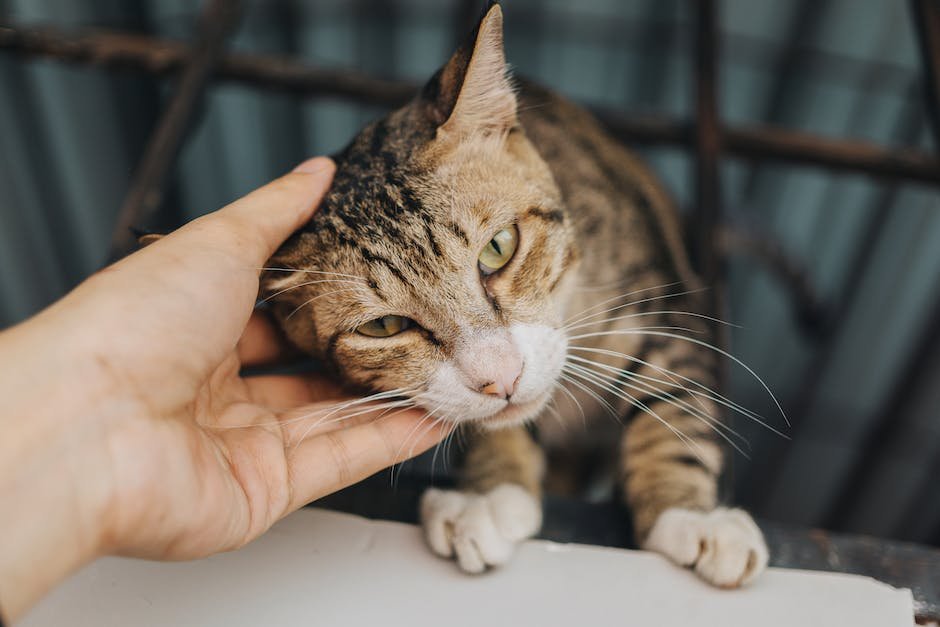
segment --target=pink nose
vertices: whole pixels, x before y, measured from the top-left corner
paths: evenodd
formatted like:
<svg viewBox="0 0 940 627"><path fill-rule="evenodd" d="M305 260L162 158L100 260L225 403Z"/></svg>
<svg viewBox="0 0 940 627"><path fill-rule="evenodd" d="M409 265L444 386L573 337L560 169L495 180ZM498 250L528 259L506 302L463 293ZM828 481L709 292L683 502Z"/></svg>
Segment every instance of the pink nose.
<svg viewBox="0 0 940 627"><path fill-rule="evenodd" d="M517 383L523 370L523 358L507 328L506 329L476 330L469 333L457 347L454 356L455 364L468 388L477 392L497 398L508 399L516 391Z"/></svg>
<svg viewBox="0 0 940 627"><path fill-rule="evenodd" d="M501 398L508 399L515 393L522 370L522 365L520 362L517 367L515 364L499 372L495 380L484 385L479 389L480 393Z"/></svg>

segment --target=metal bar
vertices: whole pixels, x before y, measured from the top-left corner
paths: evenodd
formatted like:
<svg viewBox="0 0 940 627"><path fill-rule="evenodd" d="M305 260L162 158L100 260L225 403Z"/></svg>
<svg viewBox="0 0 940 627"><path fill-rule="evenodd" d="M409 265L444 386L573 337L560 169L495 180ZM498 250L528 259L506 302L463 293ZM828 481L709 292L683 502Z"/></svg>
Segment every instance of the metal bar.
<svg viewBox="0 0 940 627"><path fill-rule="evenodd" d="M474 27L477 19L481 16L485 5L479 0L458 0L456 4L454 16L454 42L456 46L460 46L464 44Z"/></svg>
<svg viewBox="0 0 940 627"><path fill-rule="evenodd" d="M762 269L779 281L792 296L792 316L804 335L815 340L826 340L829 329L828 325L831 319L830 309L822 300L813 283L805 264L787 253L779 241L771 235L752 228L725 225L718 231L721 253L727 259L736 256L748 258L760 265Z"/></svg>
<svg viewBox="0 0 940 627"><path fill-rule="evenodd" d="M690 30L691 25L682 13L660 17L642 18L582 13L574 21L564 12L547 12L539 8L537 3L510 3L503 8L516 24L525 24L529 27L518 31L514 35L524 39L539 39L541 22L550 29L561 28L574 40L619 47L628 46L654 55L684 49L687 45L683 34ZM796 64L801 68L811 68L821 82L853 87L858 84L860 75L872 74L883 88L890 91L905 84L917 70L905 64L883 59L859 57L809 45L799 44L791 50ZM723 45L741 67L765 73L773 72L780 54L780 40L736 32L722 33ZM43 27L31 32L46 32L56 37L75 38L74 32ZM469 16L466 32L462 33L460 40L466 37L475 17L479 16L484 4L481 0L475 14ZM680 0L670 0L656 5L666 7ZM125 33L129 37L139 37L134 33ZM22 50L27 54L36 54L28 50Z"/></svg>
<svg viewBox="0 0 940 627"><path fill-rule="evenodd" d="M864 495L878 467L878 451L883 448L896 430L902 428L896 417L906 414L915 397L909 392L931 384L927 379L927 366L940 340L940 323L935 323L924 331L919 339L919 346L908 364L906 371L897 381L888 401L882 406L861 446L851 468L845 475L848 479L837 497L830 501L828 510L823 517L823 524L828 528L844 528L849 525L852 510ZM875 218L856 253L847 285L852 289L851 296L856 295L871 263L870 254L884 229L901 189L896 185L882 191L877 200ZM901 142L913 142L923 133L926 121L923 110L919 109L911 113L902 111L897 121L896 139ZM846 319L854 301L850 296L838 299L841 303L839 321ZM932 306L933 315L925 319L932 321L940 320L940 296ZM808 377L804 387L814 392L819 385L819 377ZM828 361L816 365L810 371L821 372L828 368ZM830 351L834 354L836 338L832 337ZM807 396L806 409L812 400Z"/></svg>
<svg viewBox="0 0 940 627"><path fill-rule="evenodd" d="M693 260L700 275L707 285L714 286L721 279L719 258L716 243L716 228L720 218L720 207L721 203L719 161L722 150L722 136L718 114L716 89L717 73L717 12L714 0L694 0L696 28L695 56L696 68L696 122L694 128L694 145L696 157L696 195L697 205L692 216L692 248Z"/></svg>
<svg viewBox="0 0 940 627"><path fill-rule="evenodd" d="M859 447L853 465L846 475L850 480L832 505L824 522L827 528L843 529L848 523L852 509L857 502L865 496L866 490L880 466L874 462L879 452L892 437L898 427L898 417L906 414L915 397L909 391L935 385L935 371L928 366L935 361L937 348L940 344L940 293L931 306L927 326L918 341L918 347L894 385L894 389Z"/></svg>
<svg viewBox="0 0 940 627"><path fill-rule="evenodd" d="M787 26L782 40L783 44L772 69L768 74L773 80L769 96L765 99L760 119L768 123L778 124L788 110L792 109L795 96L801 92L794 87L807 74L805 61L797 52L803 42L812 41L822 23L826 7L819 0L798 0L793 7L793 19ZM753 206L757 191L762 188L769 172L760 164L752 166L742 187L741 196L746 206Z"/></svg>
<svg viewBox="0 0 940 627"><path fill-rule="evenodd" d="M919 483L916 495L909 503L900 519L899 527L894 530L893 537L901 539L920 537L924 542L940 547L940 505L936 499L936 478L940 476L940 456L936 456L933 461L927 464L928 469L923 478ZM937 525L932 530L930 525Z"/></svg>
<svg viewBox="0 0 940 627"><path fill-rule="evenodd" d="M885 179L904 179L940 186L940 160L917 150L899 150L887 149L864 141L833 139L772 127L750 127L726 131L725 139L727 151L737 157L748 159L765 159L809 166L819 166L829 169L851 171Z"/></svg>
<svg viewBox="0 0 940 627"><path fill-rule="evenodd" d="M820 374L829 370L838 355L838 337L835 331L845 321L859 297L863 280L868 274L872 260L871 252L882 234L898 195L898 186L891 186L880 193L874 203L873 215L860 238L849 265L850 270L837 296L829 300L832 305L822 339L818 341L816 351L799 387L799 396L788 408L791 426L789 432L790 438L799 442L801 431L805 428L804 419L813 406L822 384ZM790 450L786 447L779 447L770 450L764 459L752 466L745 493L757 503L756 512L765 512L774 489L782 479L784 462Z"/></svg>
<svg viewBox="0 0 940 627"><path fill-rule="evenodd" d="M172 96L151 136L142 159L135 172L130 187L117 216L111 242L111 257L125 253L133 247L135 240L130 228L149 218L162 204L166 179L195 117L213 69L224 49L226 39L236 25L240 11L236 0L210 0L202 13L196 42L187 56L187 61Z"/></svg>
<svg viewBox="0 0 940 627"><path fill-rule="evenodd" d="M846 319L859 297L862 282L869 272L872 259L871 252L883 233L898 195L898 186L891 186L880 193L874 203L873 216L861 236L848 266L850 270L837 296L828 301L833 305L810 366L806 370L798 397L788 408L791 425L789 434L793 440L799 440L801 431L805 427L803 419L813 406L822 384L819 373L828 371L837 356L838 338L835 332ZM764 512L775 487L781 479L783 464L788 452L787 448L778 448L770 451L765 459L753 465L745 493L756 499L758 512Z"/></svg>
<svg viewBox="0 0 940 627"><path fill-rule="evenodd" d="M881 238L902 188L896 183L880 188L869 206L871 218L860 236L847 266L848 270L836 295L829 299L828 317L810 364L806 369L802 384L798 386L799 395L788 404L792 426L789 435L798 442L804 425L804 418L816 402L822 381L818 373L828 371L838 355L838 334L860 297L863 282L869 275L873 261L872 252ZM745 493L759 504L758 511L763 511L782 476L787 449L777 447L751 465ZM924 115L905 106L898 113L891 135L896 144L912 142L924 131Z"/></svg>
<svg viewBox="0 0 940 627"><path fill-rule="evenodd" d="M922 64L927 111L931 119L936 151L940 151L940 0L911 0L911 14L916 32L922 59Z"/></svg>
<svg viewBox="0 0 940 627"><path fill-rule="evenodd" d="M0 49L67 62L87 64L113 69L127 69L140 70L160 76L172 76L182 71L190 56L189 46L184 42L120 32L90 32L82 34L68 34L52 29L19 29L0 26ZM213 73L215 78L308 95L317 95L347 98L381 106L398 106L408 101L417 91L417 83L378 79L354 70L318 68L285 56L230 53L219 58Z"/></svg>
<svg viewBox="0 0 940 627"><path fill-rule="evenodd" d="M829 138L768 126L724 128L724 155L751 160L763 159L863 174L887 180L909 180L940 186L940 159L918 150L885 148L863 141ZM229 54L220 59L215 69L215 78L310 96L343 98L388 107L398 106L408 101L416 92L419 85L407 82L377 79L356 71L317 68L283 56L243 54ZM138 69L159 75L172 75L182 68L187 58L187 47L184 43L129 34L104 33L63 36L58 31L0 28L0 50L10 50L72 62L89 63L105 67ZM694 133L689 122L666 117L625 115L594 107L595 114L622 140L638 144L690 146L694 143Z"/></svg>
<svg viewBox="0 0 940 627"><path fill-rule="evenodd" d="M695 69L695 116L694 135L696 204L691 214L690 242L693 264L709 290L707 296L711 315L726 320L725 267L724 258L720 253L719 226L721 218L721 194L720 161L722 154L723 140L717 93L719 45L717 0L692 0L695 23L695 40L692 53ZM734 481L734 456L728 454L728 472L723 473L722 488L725 496L730 496ZM730 338L724 325L714 325L716 343L728 350ZM719 389L727 388L728 370L722 362L718 371ZM725 411L724 420L733 428L732 417Z"/></svg>

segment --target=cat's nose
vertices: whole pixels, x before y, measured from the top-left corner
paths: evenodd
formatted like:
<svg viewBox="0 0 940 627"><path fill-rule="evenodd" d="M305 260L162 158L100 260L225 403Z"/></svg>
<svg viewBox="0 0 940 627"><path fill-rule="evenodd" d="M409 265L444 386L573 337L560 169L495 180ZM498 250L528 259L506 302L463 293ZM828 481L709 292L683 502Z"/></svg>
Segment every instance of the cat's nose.
<svg viewBox="0 0 940 627"><path fill-rule="evenodd" d="M516 390L523 368L523 356L507 330L476 331L470 334L458 347L455 353L455 361L465 384L469 389L482 394L502 399L509 399Z"/></svg>
<svg viewBox="0 0 940 627"><path fill-rule="evenodd" d="M498 372L495 379L478 389L483 394L508 400L515 392L522 373L523 364L519 361L518 364L510 364Z"/></svg>

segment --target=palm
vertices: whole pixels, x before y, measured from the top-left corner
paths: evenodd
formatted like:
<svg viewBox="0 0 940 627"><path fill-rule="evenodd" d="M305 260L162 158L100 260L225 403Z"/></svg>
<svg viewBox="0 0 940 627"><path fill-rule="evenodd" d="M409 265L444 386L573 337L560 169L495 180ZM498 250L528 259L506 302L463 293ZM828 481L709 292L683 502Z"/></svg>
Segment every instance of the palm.
<svg viewBox="0 0 940 627"><path fill-rule="evenodd" d="M306 221L328 184L333 164L315 159L304 172L288 175L224 208L185 227L90 279L69 297L73 311L85 309L107 338L117 329L122 341L101 340L109 347L103 378L111 382L106 392L111 419L101 456L110 466L111 483L106 504L106 551L143 556L185 559L234 548L254 538L287 513L429 447L444 435L441 427L424 428L424 414L413 409L377 420L374 413L352 419L316 421L342 397L338 388L322 380L292 376L239 377L240 367L278 361L286 349L276 329L260 314L248 315L258 290L258 270L286 237Z"/></svg>
<svg viewBox="0 0 940 627"><path fill-rule="evenodd" d="M312 500L368 476L373 471L396 462L410 449L422 450L440 438L438 429L416 429L419 413L412 411L369 422L374 416L362 415L350 420L316 422L317 418L342 401L338 387L321 378L291 376L239 377L241 363L252 360L259 343L271 337L268 325L254 317L236 352L229 355L199 383L193 385L191 401L182 403L167 416L144 415L129 436L135 441L118 443L113 448L136 452L137 459L125 460L121 488L127 492L117 499L127 507L118 519L127 523L115 532L132 551L117 546L117 550L151 558L187 559L236 548L260 535L281 517ZM146 501L135 497L146 493Z"/></svg>

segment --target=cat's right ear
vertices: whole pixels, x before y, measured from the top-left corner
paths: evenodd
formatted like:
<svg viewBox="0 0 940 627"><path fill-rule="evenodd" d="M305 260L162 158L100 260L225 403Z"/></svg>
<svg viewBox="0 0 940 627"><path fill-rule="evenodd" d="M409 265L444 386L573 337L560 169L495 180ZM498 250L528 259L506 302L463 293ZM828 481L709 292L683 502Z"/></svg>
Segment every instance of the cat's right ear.
<svg viewBox="0 0 940 627"><path fill-rule="evenodd" d="M435 74L425 87L422 96L428 115L438 130L438 136L462 137L473 134L504 135L517 124L516 109L516 98L508 72L503 47L503 22L502 11L498 3L492 1L467 41L454 54L445 66Z"/></svg>

